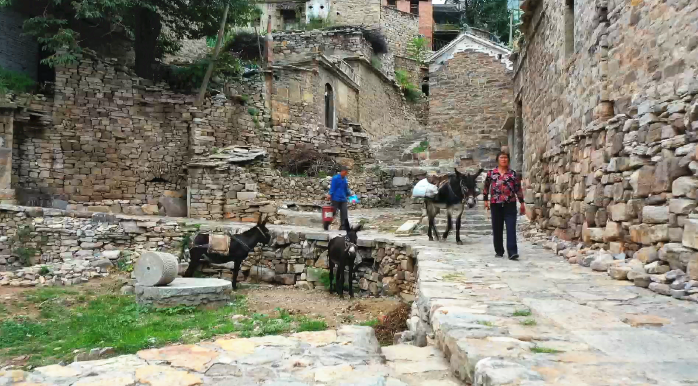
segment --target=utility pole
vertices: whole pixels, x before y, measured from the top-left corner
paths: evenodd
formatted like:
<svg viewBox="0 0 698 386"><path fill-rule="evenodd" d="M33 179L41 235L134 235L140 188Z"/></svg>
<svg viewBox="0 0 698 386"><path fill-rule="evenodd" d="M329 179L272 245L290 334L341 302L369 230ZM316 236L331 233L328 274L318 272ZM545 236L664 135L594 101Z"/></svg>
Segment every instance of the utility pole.
<svg viewBox="0 0 698 386"><path fill-rule="evenodd" d="M512 48L513 48L513 21L514 15L513 10L511 10L510 17L510 23L509 42L509 47Z"/></svg>

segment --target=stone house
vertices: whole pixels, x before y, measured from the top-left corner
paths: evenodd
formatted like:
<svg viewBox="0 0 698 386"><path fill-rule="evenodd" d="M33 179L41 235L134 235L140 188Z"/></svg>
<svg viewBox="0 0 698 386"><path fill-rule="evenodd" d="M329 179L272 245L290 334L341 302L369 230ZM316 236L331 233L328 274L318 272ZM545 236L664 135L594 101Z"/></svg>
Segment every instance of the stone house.
<svg viewBox="0 0 698 386"><path fill-rule="evenodd" d="M512 118L513 114L512 101L512 64L508 58L510 53L508 49L480 36L469 33L461 33L461 35L429 58L428 92L429 96L429 133L430 159L454 161L457 166L467 167L480 165L484 167L492 167L498 150L509 142L509 132L513 131Z"/></svg>
<svg viewBox="0 0 698 386"><path fill-rule="evenodd" d="M668 251L659 257L664 261L680 254L683 263L671 263L671 269L684 267L690 256L696 256L698 222L693 219L696 203L695 188L698 184L695 148L698 141L698 39L698 3L691 1L634 0L630 1L527 0L522 3L522 37L519 52L513 54L515 127L523 129L523 167L529 216L540 227L564 239L579 239L631 255L641 248Z"/></svg>
<svg viewBox="0 0 698 386"><path fill-rule="evenodd" d="M0 110L0 192L7 201L15 188L20 203L25 204L128 214L162 213L158 206L162 201L185 200L190 213L198 217L243 219L269 208L268 201L255 199L263 194L284 197L284 192L271 182L280 179L278 168L287 152L299 149L315 150L327 154L348 165L358 167L370 161L369 141L418 129L419 125L396 83L371 65L372 47L357 27L330 31L293 32L275 35L270 47L270 65L264 70L230 86L226 93L207 100L201 107L194 104L194 96L174 93L164 84L155 85L134 75L114 59L103 59L87 50L76 65L56 69L55 93L49 96L22 96ZM220 165L221 150L232 147L255 148L266 154L254 170ZM374 185L366 187L367 195L381 193L382 181L376 180ZM196 157L196 167L190 163Z"/></svg>

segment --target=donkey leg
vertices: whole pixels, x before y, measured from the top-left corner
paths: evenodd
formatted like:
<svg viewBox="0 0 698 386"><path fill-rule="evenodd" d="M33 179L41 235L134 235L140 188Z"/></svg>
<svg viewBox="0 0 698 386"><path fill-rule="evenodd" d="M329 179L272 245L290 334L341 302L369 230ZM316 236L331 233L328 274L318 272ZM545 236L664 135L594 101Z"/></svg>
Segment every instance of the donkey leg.
<svg viewBox="0 0 698 386"><path fill-rule="evenodd" d="M190 260L189 265L183 276L184 277L193 277L194 273L201 263L202 258L204 251L202 248L194 248L190 249Z"/></svg>
<svg viewBox="0 0 698 386"><path fill-rule="evenodd" d="M237 288L237 280L239 272L241 265L242 262L238 260L236 260L234 264L233 273L233 277L232 282L233 290L236 290Z"/></svg>
<svg viewBox="0 0 698 386"><path fill-rule="evenodd" d="M333 285L332 285L334 273L334 262L330 259L328 257L329 276L329 292L332 293L333 289Z"/></svg>
<svg viewBox="0 0 698 386"><path fill-rule="evenodd" d="M430 215L428 218L428 235L429 241L433 241L432 231L432 227L434 222L433 218Z"/></svg>
<svg viewBox="0 0 698 386"><path fill-rule="evenodd" d="M460 235L461 223L462 215L462 211L461 214L458 215L456 221L456 240L458 245L462 245L463 243L461 240Z"/></svg>
<svg viewBox="0 0 698 386"><path fill-rule="evenodd" d="M340 263L337 268L337 276L335 285L337 290L337 293L341 299L343 297L344 283L344 269L345 269L344 265Z"/></svg>
<svg viewBox="0 0 698 386"><path fill-rule="evenodd" d="M353 262L352 261L349 265L349 294L350 298L354 298L353 284L354 270L353 266L354 266Z"/></svg>
<svg viewBox="0 0 698 386"><path fill-rule="evenodd" d="M447 208L447 226L445 231L443 235L443 239L446 240L449 234L452 229L452 212L450 208Z"/></svg>

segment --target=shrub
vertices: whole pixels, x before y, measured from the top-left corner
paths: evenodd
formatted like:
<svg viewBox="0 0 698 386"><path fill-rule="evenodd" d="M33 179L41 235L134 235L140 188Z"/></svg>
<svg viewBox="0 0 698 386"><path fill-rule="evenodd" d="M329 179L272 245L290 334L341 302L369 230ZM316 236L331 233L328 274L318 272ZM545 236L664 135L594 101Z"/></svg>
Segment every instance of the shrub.
<svg viewBox="0 0 698 386"><path fill-rule="evenodd" d="M252 32L237 32L226 37L222 51L225 52L231 53L243 60L248 60L252 61L259 60L266 47L266 42L264 37Z"/></svg>
<svg viewBox="0 0 698 386"><path fill-rule="evenodd" d="M31 92L36 83L28 76L22 73L13 71L0 67L0 95L5 94L10 92L15 93Z"/></svg>

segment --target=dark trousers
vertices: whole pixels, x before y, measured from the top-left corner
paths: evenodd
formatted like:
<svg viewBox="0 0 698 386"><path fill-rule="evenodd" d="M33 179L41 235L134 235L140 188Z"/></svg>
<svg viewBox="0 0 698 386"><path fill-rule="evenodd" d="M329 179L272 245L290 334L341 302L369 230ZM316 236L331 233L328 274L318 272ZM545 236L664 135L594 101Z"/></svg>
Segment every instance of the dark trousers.
<svg viewBox="0 0 698 386"><path fill-rule="evenodd" d="M348 213L348 202L342 202L332 201L332 205L334 208L334 214L336 215L339 210L340 214L340 229L347 230L351 227L349 226Z"/></svg>
<svg viewBox="0 0 698 386"><path fill-rule="evenodd" d="M496 255L504 256L503 237L503 232L504 226L506 223L507 239L507 252L509 257L518 254L516 239L516 231L517 211L516 202L504 203L491 204L491 219L492 225L494 246Z"/></svg>

